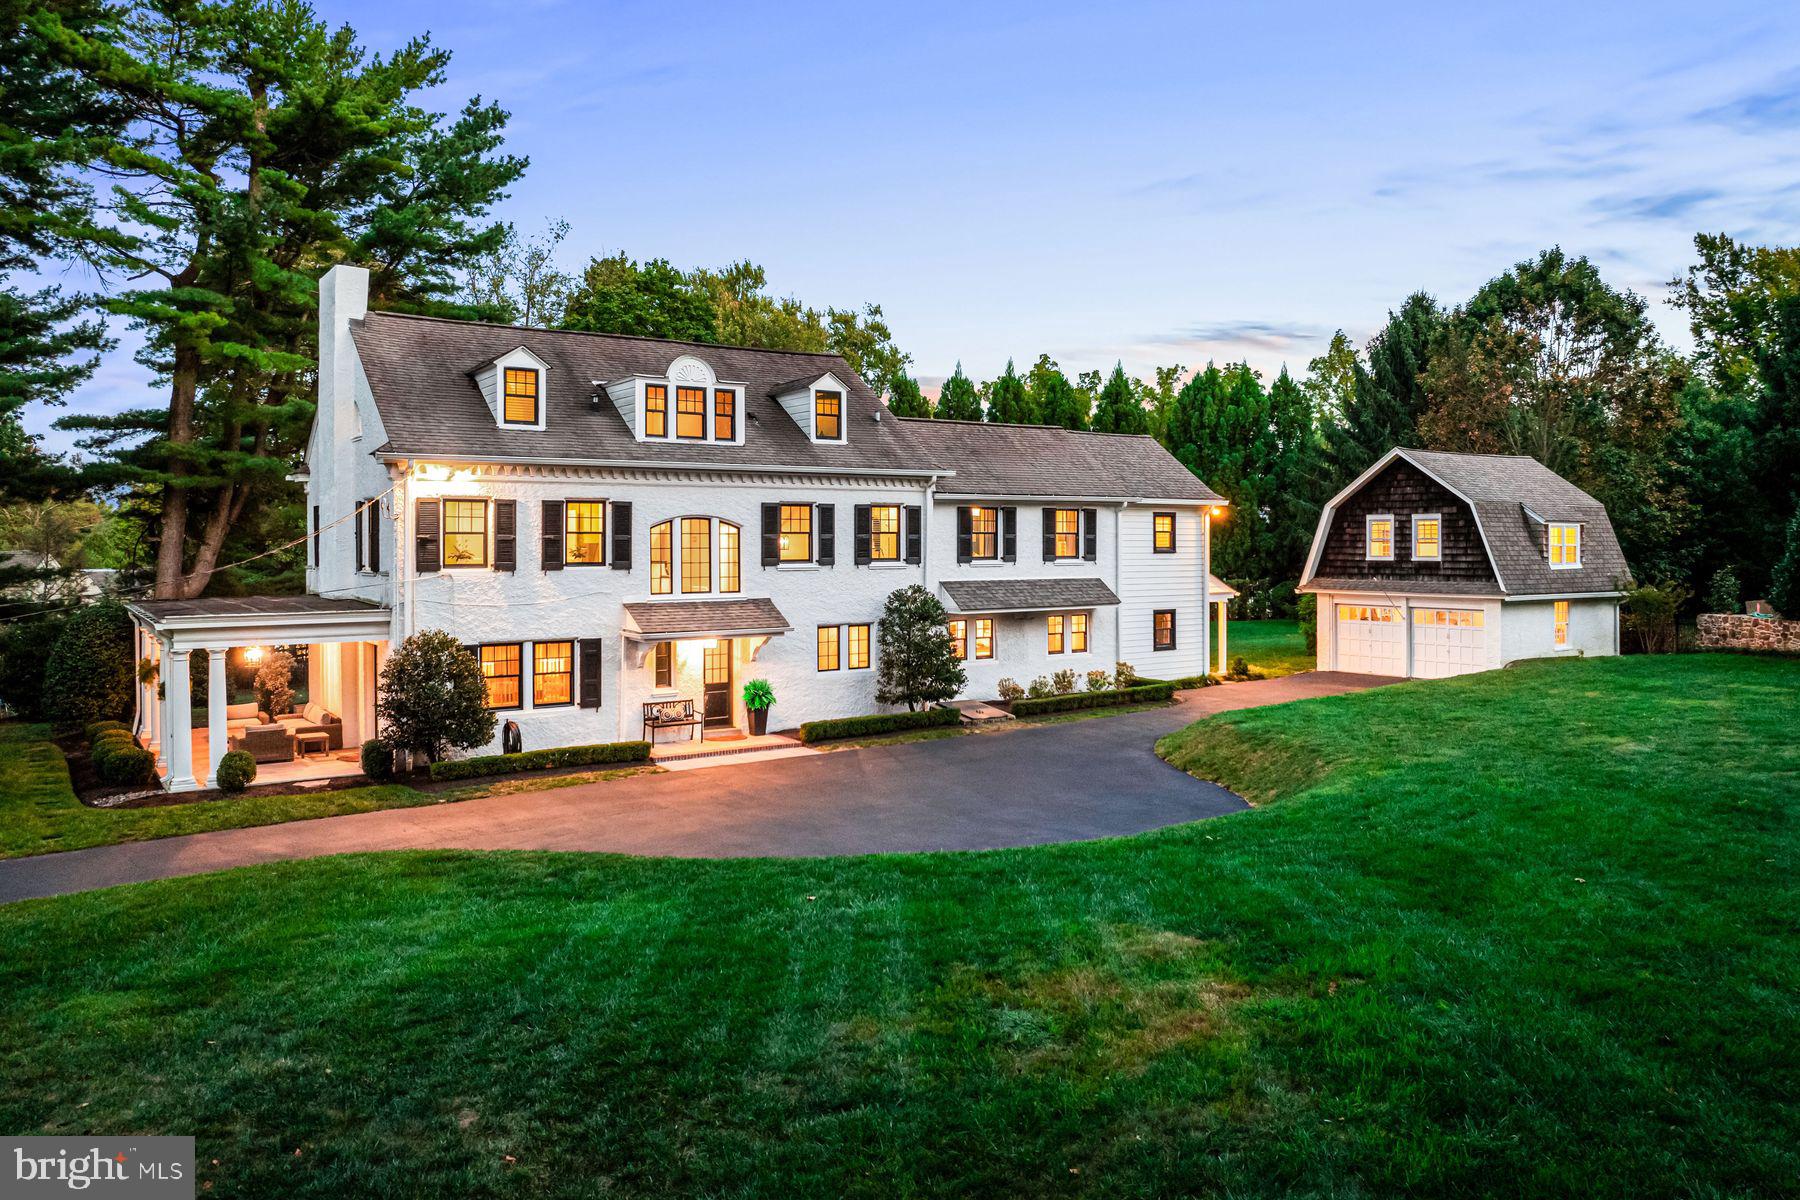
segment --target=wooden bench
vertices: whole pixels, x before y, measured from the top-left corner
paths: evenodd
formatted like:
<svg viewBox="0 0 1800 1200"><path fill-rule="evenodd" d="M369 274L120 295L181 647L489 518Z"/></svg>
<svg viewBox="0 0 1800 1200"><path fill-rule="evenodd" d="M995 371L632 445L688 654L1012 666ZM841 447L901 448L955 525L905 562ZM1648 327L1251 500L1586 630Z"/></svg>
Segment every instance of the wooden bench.
<svg viewBox="0 0 1800 1200"><path fill-rule="evenodd" d="M651 741L652 731L667 728L691 727L695 729L700 740L704 740L704 722L697 714L694 701L690 699L679 700L647 702L643 704L643 735L645 741Z"/></svg>

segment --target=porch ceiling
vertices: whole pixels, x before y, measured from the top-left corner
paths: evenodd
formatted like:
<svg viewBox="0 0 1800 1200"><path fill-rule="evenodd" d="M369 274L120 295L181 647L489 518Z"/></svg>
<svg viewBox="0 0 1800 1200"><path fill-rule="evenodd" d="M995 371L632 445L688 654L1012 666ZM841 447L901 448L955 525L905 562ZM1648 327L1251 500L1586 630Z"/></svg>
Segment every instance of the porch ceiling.
<svg viewBox="0 0 1800 1200"><path fill-rule="evenodd" d="M388 640L391 632L391 610L363 600L304 596L208 597L190 600L130 600L126 607L140 624L179 649L223 648L270 642L311 643Z"/></svg>
<svg viewBox="0 0 1800 1200"><path fill-rule="evenodd" d="M671 641L685 638L777 635L790 631L793 627L769 598L748 598L744 599L647 602L625 603L624 635L640 642Z"/></svg>

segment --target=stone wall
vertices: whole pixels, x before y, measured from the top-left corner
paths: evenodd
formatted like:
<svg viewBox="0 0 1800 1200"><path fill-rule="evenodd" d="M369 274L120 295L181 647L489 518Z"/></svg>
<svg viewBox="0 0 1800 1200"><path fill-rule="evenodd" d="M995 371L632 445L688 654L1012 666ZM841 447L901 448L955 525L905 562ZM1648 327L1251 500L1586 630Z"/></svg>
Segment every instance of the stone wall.
<svg viewBox="0 0 1800 1200"><path fill-rule="evenodd" d="M1793 653L1800 653L1800 620L1760 618L1742 615L1703 614L1698 617L1698 647L1703 650L1736 650Z"/></svg>

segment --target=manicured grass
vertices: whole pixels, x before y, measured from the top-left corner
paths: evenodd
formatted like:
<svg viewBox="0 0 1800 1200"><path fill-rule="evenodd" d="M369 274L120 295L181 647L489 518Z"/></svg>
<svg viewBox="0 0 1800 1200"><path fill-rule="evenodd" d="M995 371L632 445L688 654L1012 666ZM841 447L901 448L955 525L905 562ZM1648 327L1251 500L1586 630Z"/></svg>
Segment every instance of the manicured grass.
<svg viewBox="0 0 1800 1200"><path fill-rule="evenodd" d="M1315 654L1307 649L1297 621L1291 620L1235 620L1227 622L1226 641L1228 661L1242 655L1252 670L1266 677L1274 677L1315 669ZM1213 636L1217 637L1217 624L1215 620Z"/></svg>
<svg viewBox="0 0 1800 1200"><path fill-rule="evenodd" d="M195 1133L213 1195L734 1196L1779 1196L1800 1176L1800 956L1795 807L1800 801L1800 662L1739 657L1566 661L1219 716L1166 741L1172 759L1256 797L1259 810L1134 838L991 854L711 862L572 855L411 853L286 864L0 908L0 1127L19 1131Z"/></svg>

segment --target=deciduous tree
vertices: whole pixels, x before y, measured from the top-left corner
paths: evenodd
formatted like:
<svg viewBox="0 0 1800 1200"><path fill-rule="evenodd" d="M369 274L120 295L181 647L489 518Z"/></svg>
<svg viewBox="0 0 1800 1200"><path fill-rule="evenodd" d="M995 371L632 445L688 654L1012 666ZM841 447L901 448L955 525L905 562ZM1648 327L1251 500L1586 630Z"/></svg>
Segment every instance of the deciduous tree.
<svg viewBox="0 0 1800 1200"><path fill-rule="evenodd" d="M878 626L877 700L884 704L906 704L910 710L956 697L966 684L966 673L955 655L947 624L948 616L941 602L927 589L915 583L889 593Z"/></svg>

